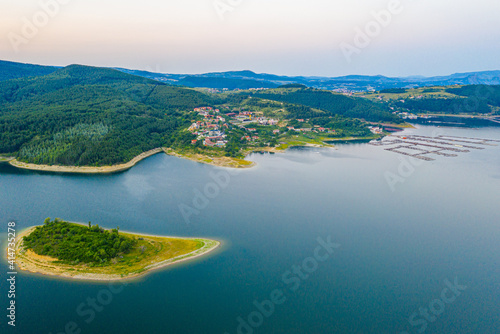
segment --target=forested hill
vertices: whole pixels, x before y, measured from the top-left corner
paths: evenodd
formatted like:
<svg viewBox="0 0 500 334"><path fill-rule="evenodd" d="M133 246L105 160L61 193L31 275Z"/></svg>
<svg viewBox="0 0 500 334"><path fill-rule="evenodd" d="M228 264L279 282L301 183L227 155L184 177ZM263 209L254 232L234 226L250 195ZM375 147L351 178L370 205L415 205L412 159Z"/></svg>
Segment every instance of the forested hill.
<svg viewBox="0 0 500 334"><path fill-rule="evenodd" d="M57 70L59 68L57 67L28 64L0 60L0 81L10 80L13 79L25 77L40 76L49 74Z"/></svg>
<svg viewBox="0 0 500 334"><path fill-rule="evenodd" d="M7 81L0 83L0 102L16 102L33 98L38 99L45 94L59 91L69 89L75 86L106 85L113 85L118 88L123 88L127 90L127 86L131 86L135 84L150 85L164 85L149 79L130 75L118 71L77 65L70 65L51 74L39 77L33 77Z"/></svg>
<svg viewBox="0 0 500 334"><path fill-rule="evenodd" d="M76 65L71 65L44 76L26 77L0 82L0 154L14 156L20 161L38 164L80 166L103 166L127 162L142 153L158 147L191 148L195 135L187 130L198 115L194 108L211 106L229 112L238 112L247 109L262 112L262 108L258 107L260 98L282 102L276 104L286 110L284 121L292 123L298 119L304 118L310 120L311 126L324 127L343 133L362 136L368 134L367 129L357 118L375 122L402 122L399 118L391 113L387 107L364 98L355 98L336 93L294 85L260 91L248 91L218 94L207 94L191 88L168 85L161 82L111 69ZM244 130L225 124L234 147L247 147ZM249 99L255 104L245 104Z"/></svg>
<svg viewBox="0 0 500 334"><path fill-rule="evenodd" d="M155 81L114 70L77 65L72 65L45 76L18 79L0 82L0 153L8 153L16 155L19 160L40 164L85 165L93 166L114 164L124 162L145 151L162 146L169 146L175 142L182 142L183 138L177 138L178 130L190 123L187 112L196 107L214 104L214 98L191 89L169 86Z"/></svg>
<svg viewBox="0 0 500 334"><path fill-rule="evenodd" d="M376 92L363 93L364 97L373 101L381 101L385 104L401 111L407 111L413 113L434 113L457 114L494 114L498 115L500 112L500 85L468 85L466 86L442 86L408 89L399 88L397 89L388 89Z"/></svg>
<svg viewBox="0 0 500 334"><path fill-rule="evenodd" d="M389 122L400 123L401 119L390 112L383 106L362 98L357 98L346 96L342 94L312 88L308 88L292 85L286 85L275 89L270 89L253 93L253 96L265 99L289 103L294 104L298 104L322 110L326 112L331 116L338 115L354 118L359 118L374 122Z"/></svg>
<svg viewBox="0 0 500 334"><path fill-rule="evenodd" d="M413 77L388 77L380 75L375 76L357 75L351 75L339 77L325 77L283 76L263 73L259 74L248 70L197 74L173 74L159 73L121 68L115 68L123 72L177 85L181 85L190 87L225 88L231 89L270 88L285 84L303 84L309 87L327 90L335 90L339 89L356 92L400 88L460 85L500 85L500 71L487 71L453 74L448 76L432 77L417 76ZM23 77L45 75L56 71L59 67L25 64L0 60L0 81Z"/></svg>
<svg viewBox="0 0 500 334"><path fill-rule="evenodd" d="M176 82L176 84L191 87L200 87L220 89L227 89L231 90L238 89L263 88L274 88L280 86L274 83L249 79L226 78L218 77L213 78L211 77L209 78L197 76L187 76L181 79Z"/></svg>

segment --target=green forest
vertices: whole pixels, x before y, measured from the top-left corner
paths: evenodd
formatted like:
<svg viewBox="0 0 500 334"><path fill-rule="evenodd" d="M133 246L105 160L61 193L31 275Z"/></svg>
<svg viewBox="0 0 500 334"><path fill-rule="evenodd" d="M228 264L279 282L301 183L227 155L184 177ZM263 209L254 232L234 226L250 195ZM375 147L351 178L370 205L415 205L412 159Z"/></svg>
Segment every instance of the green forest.
<svg viewBox="0 0 500 334"><path fill-rule="evenodd" d="M449 93L465 97L474 99L481 102L484 102L492 106L500 107L500 85L470 85L454 88L448 88L446 91ZM474 103L470 105L476 105Z"/></svg>
<svg viewBox="0 0 500 334"><path fill-rule="evenodd" d="M426 98L401 101L395 102L395 105L399 108L403 108L416 113L424 112L443 113L457 114L462 113L490 113L492 110L485 100L474 97L470 97L466 98L449 99L437 98Z"/></svg>
<svg viewBox="0 0 500 334"><path fill-rule="evenodd" d="M108 231L101 228L97 225L92 226L90 221L88 227L62 221L56 218L52 221L48 218L44 221L44 225L36 227L34 231L23 239L24 249L29 249L40 255L49 256L57 259L66 263L76 264L81 263L100 264L109 262L112 259L123 254L126 254L133 248L137 241L131 238L123 236L119 234L119 228Z"/></svg>
<svg viewBox="0 0 500 334"><path fill-rule="evenodd" d="M308 119L308 123L311 127L315 125L322 127L336 130L336 135L329 135L333 137L358 136L362 137L371 135L371 133L364 122L354 118L350 118L340 115L333 115L319 110L315 110L309 107L300 105L290 105L286 104L286 111L289 113L285 116L289 121L289 125L294 126L302 127L302 124L296 119Z"/></svg>
<svg viewBox="0 0 500 334"><path fill-rule="evenodd" d="M25 77L41 76L49 74L57 70L57 67L47 66L43 66L30 64L26 64L14 62L0 60L0 81L8 80Z"/></svg>
<svg viewBox="0 0 500 334"><path fill-rule="evenodd" d="M197 116L193 108L208 106L219 107L233 111L250 110L270 112L285 108L288 112L276 116L293 124L299 118L309 118L311 124L340 130L337 135L363 136L369 133L361 119L372 121L389 121L400 123L400 119L380 105L363 98L354 98L331 92L312 89L299 85L290 85L258 92L251 91L210 94L191 88L168 85L164 83L110 69L76 65L58 69L51 68L52 73L43 75L45 69L34 67L33 73L40 76L27 76L9 80L0 81L0 153L16 157L20 162L53 165L90 166L105 166L127 162L143 152L160 147L169 147L175 149L192 148L191 141L196 137L186 130ZM249 143L240 140L243 131L235 129L229 132L228 145L224 151L227 156L238 156ZM263 131L264 139L271 144L278 142L273 134ZM211 150L199 146L199 150Z"/></svg>
<svg viewBox="0 0 500 334"><path fill-rule="evenodd" d="M302 105L322 110L329 116L341 115L346 117L363 119L367 121L378 122L385 122L402 123L402 120L388 111L382 106L371 101L358 98L353 98L340 94L327 91L310 88L293 88L297 86L293 85L291 86L282 86L286 88L272 89L255 93L252 95L260 98L289 103Z"/></svg>
<svg viewBox="0 0 500 334"><path fill-rule="evenodd" d="M415 113L435 113L458 114L498 114L500 109L500 85L467 85L465 86L447 86L425 87L409 89L388 89L370 93L363 93L364 96L375 101L379 98L386 102L379 103L382 105L389 103L389 106Z"/></svg>
<svg viewBox="0 0 500 334"><path fill-rule="evenodd" d="M224 78L220 77L216 78L210 77L206 77L188 76L176 82L176 84L191 87L206 87L219 89L223 89L225 88L231 90L237 89L264 88L274 88L278 86L277 84L255 80L245 79Z"/></svg>
<svg viewBox="0 0 500 334"><path fill-rule="evenodd" d="M73 65L46 76L35 78L25 78L0 82L0 153L15 153L20 161L42 164L56 164L82 166L93 166L110 165L128 161L145 151L176 142L182 129L189 125L190 119L187 112L198 106L210 105L219 101L215 98L191 89L169 86L147 79L130 75L109 69L102 69Z"/></svg>

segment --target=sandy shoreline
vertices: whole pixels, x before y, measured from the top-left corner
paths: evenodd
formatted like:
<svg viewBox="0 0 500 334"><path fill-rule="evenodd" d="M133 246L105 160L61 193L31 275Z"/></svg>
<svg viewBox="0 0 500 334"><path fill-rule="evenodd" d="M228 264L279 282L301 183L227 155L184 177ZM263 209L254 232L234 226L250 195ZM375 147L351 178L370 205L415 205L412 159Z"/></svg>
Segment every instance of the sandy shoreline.
<svg viewBox="0 0 500 334"><path fill-rule="evenodd" d="M145 152L137 156L127 163L110 166L94 167L89 166L81 167L75 166L41 165L21 162L16 159L10 160L9 164L17 168L39 171L67 173L97 174L104 173L113 173L122 171L127 170L134 166L142 160L151 156L159 153L164 150L161 148L158 148Z"/></svg>
<svg viewBox="0 0 500 334"><path fill-rule="evenodd" d="M217 249L222 244L219 241L201 238L183 238L137 234L133 234L129 232L121 232L121 233L147 239L152 238L157 239L172 238L186 240L200 241L204 243L203 247L188 253L184 254L159 262L145 266L142 271L124 276L117 274L87 273L80 273L73 271L80 266L75 266L56 264L51 262L57 259L39 255L31 251L23 251L22 246L23 237L28 235L37 227L35 226L22 230L16 237L16 243L15 247L16 253L16 262L18 270L38 274L66 279L71 279L91 281L111 281L136 279L144 276L152 272L166 267L175 264L195 259L205 255Z"/></svg>
<svg viewBox="0 0 500 334"><path fill-rule="evenodd" d="M240 169L241 168L251 168L257 165L254 162L242 159L227 157L211 157L207 155L199 154L181 154L169 148L163 148L163 151L168 155L189 160L192 161L219 167L234 168Z"/></svg>
<svg viewBox="0 0 500 334"><path fill-rule="evenodd" d="M114 173L130 169L142 160L159 153L163 152L168 155L196 162L210 165L220 167L241 169L245 169L255 167L257 163L247 160L222 156L211 156L200 154L181 154L170 148L162 148L154 149L143 153L137 156L127 163L109 166L95 167L89 166L77 167L79 166L41 165L21 162L14 158L10 160L3 160L12 166L17 168L38 171L62 173L98 174ZM261 148L250 149L244 151L245 157L253 153L265 152L276 153L281 153L287 150L270 147L263 147ZM326 143L322 145L308 143L304 143L303 147L334 147ZM294 144L289 147L294 147Z"/></svg>
<svg viewBox="0 0 500 334"><path fill-rule="evenodd" d="M14 157L4 156L0 155L0 163L3 162L7 163L8 162L15 159Z"/></svg>
<svg viewBox="0 0 500 334"><path fill-rule="evenodd" d="M195 162L207 164L220 167L233 168L253 168L257 163L241 159L226 157L211 157L207 155L197 154L180 154L169 148L156 148L156 149L145 152L137 156L129 162L123 164L108 166L97 167L87 166L80 167L76 166L42 165L21 162L14 158L4 161L9 163L11 166L22 169L38 171L64 173L95 174L99 174L114 173L127 170L135 166L138 162L151 156L163 152L168 155L189 160Z"/></svg>

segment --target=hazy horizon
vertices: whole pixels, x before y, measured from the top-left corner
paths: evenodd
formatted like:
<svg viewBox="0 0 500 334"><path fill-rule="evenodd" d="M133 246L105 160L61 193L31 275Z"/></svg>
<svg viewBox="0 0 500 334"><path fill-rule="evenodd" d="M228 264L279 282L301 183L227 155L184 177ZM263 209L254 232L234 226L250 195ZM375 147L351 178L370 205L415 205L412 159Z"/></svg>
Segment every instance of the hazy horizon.
<svg viewBox="0 0 500 334"><path fill-rule="evenodd" d="M434 77L447 76L456 74L460 74L480 72L487 72L500 71L500 69L494 69L477 71L459 72L455 72L446 74L434 75L423 75L417 74L401 76L389 76L382 73L374 74L370 74L354 73L336 76L308 75L293 75L269 72L263 72L255 71L251 69L229 69L220 71L204 72L183 73L165 72L157 72L153 69L126 68L119 66L105 66L93 65L77 63L71 63L62 65L54 64L47 64L33 63L19 62L21 63L44 66L51 66L63 68L67 66L73 65L77 65L97 67L108 68L133 70L164 74L187 75L205 74L214 73L235 72L250 71L256 74L267 74L280 76L301 77L330 77L355 76L380 76L396 78L402 78L423 77L427 78ZM0 59L0 61L17 62L16 60Z"/></svg>
<svg viewBox="0 0 500 334"><path fill-rule="evenodd" d="M2 4L0 35L2 39L0 49L1 58L10 61L60 66L78 63L91 66L118 67L156 72L189 74L241 70L292 76L312 76L379 75L394 77L421 76L437 76L500 69L499 51L500 31L496 16L500 9L500 2L477 0L472 7L468 3L445 0L438 3L430 0L344 0L334 1L318 0L306 3L298 0L252 1L236 0L191 0L163 2L152 0L140 2L110 0L106 2L69 0L27 0L20 3L15 2Z"/></svg>

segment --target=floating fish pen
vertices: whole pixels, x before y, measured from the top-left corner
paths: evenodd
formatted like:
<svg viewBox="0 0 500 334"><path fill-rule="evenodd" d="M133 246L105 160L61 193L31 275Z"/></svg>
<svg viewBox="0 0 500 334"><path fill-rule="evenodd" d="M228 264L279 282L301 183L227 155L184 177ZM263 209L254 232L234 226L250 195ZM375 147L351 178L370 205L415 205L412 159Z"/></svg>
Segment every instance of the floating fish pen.
<svg viewBox="0 0 500 334"><path fill-rule="evenodd" d="M484 147L480 147L465 145L460 144L460 145L443 141L428 139L426 138L428 137L416 136L408 136L409 139L421 141L429 143L445 145L450 145L462 147L464 148L477 149L481 150L485 148ZM476 144L482 144L480 143L473 143ZM494 145L492 144L486 144L489 145ZM437 137L435 138L439 138L441 137Z"/></svg>
<svg viewBox="0 0 500 334"><path fill-rule="evenodd" d="M471 150L482 150L486 148L480 146L499 146L494 143L500 143L500 140L485 139L477 138L464 137L446 136L442 135L435 137L431 137L416 135L400 136L394 136L386 137L387 139L372 141L368 144L375 146L393 146L384 149L384 150L427 161L431 161L436 160L428 156L432 154L445 157L457 157L457 153L467 153Z"/></svg>
<svg viewBox="0 0 500 334"><path fill-rule="evenodd" d="M500 140L483 139L475 138L464 137L444 136L438 136L438 138L454 142L461 142L466 143L483 145L494 146L499 146L495 144L492 144L495 142L500 143ZM470 140L475 140L475 142L471 142ZM463 140L463 139L467 139L468 140Z"/></svg>

